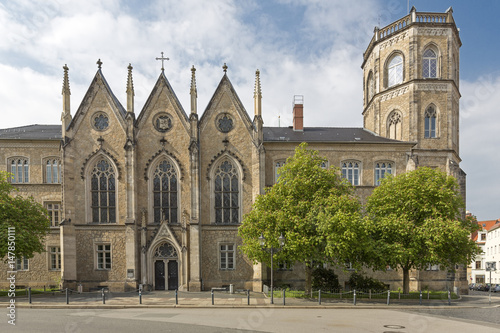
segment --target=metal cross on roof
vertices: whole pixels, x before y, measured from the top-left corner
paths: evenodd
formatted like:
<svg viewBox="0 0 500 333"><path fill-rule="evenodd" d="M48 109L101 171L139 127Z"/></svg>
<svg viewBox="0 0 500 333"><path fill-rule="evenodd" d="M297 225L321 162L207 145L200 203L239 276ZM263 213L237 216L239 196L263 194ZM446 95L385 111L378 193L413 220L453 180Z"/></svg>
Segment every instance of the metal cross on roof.
<svg viewBox="0 0 500 333"><path fill-rule="evenodd" d="M98 69L101 69L102 61L100 59L100 57L96 63L98 65Z"/></svg>
<svg viewBox="0 0 500 333"><path fill-rule="evenodd" d="M164 52L161 52L161 57L156 57L156 60L161 60L162 64L162 66L161 70L164 71L164 60L167 60L168 62L169 58L167 57L168 58L164 57Z"/></svg>

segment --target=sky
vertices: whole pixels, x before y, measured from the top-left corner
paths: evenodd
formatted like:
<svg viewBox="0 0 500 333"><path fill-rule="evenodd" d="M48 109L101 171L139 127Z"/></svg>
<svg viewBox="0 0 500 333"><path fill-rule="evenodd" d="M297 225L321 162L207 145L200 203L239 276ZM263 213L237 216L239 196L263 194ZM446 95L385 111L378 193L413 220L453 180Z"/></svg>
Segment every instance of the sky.
<svg viewBox="0 0 500 333"><path fill-rule="evenodd" d="M293 95L304 95L304 126L362 127L362 55L372 37L375 25L382 27L406 15L410 6L415 6L418 12L445 12L451 5L462 43L460 58L460 88L462 97L460 103L461 168L467 173L467 209L480 220L500 219L500 153L500 136L495 133L500 127L500 69L498 63L500 29L496 21L500 8L500 1L390 0L323 1L317 0L193 0L173 1L91 0L81 1L59 0L0 0L0 129L35 124L59 124L62 107L62 89L63 65L68 64L71 90L71 112L75 113L97 70L96 60L101 59L103 74L122 105L126 105L127 66L132 63L135 94L135 110L138 115L161 72L161 62L154 59L162 53L171 60L165 62L165 73L185 110L189 111L190 68L195 65L198 96L198 113L203 112L223 75L222 64L229 66L227 73L248 113L253 113L253 94L256 68L261 72L263 118L265 126L291 126Z"/></svg>

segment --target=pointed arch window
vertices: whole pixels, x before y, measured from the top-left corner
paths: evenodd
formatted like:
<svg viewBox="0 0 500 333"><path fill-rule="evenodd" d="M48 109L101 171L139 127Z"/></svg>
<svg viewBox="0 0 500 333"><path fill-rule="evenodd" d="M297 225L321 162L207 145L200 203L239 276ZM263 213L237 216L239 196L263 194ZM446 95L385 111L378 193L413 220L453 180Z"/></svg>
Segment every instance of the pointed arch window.
<svg viewBox="0 0 500 333"><path fill-rule="evenodd" d="M153 199L154 223L160 223L162 219L166 219L170 223L178 223L178 177L176 169L171 162L167 160L163 160L158 165L153 174Z"/></svg>
<svg viewBox="0 0 500 333"><path fill-rule="evenodd" d="M342 163L342 177L348 180L351 184L356 186L360 185L360 170L359 163L355 161L346 161Z"/></svg>
<svg viewBox="0 0 500 333"><path fill-rule="evenodd" d="M373 98L375 89L374 84L373 72L371 71L370 70L367 81L367 99L366 103L369 103L371 100Z"/></svg>
<svg viewBox="0 0 500 333"><path fill-rule="evenodd" d="M433 106L429 106L426 111L425 114L425 130L424 134L425 138L435 138L437 137L436 132L436 124L437 116L435 108Z"/></svg>
<svg viewBox="0 0 500 333"><path fill-rule="evenodd" d="M423 54L423 64L422 62L423 76L425 78L436 78L437 76L437 55L435 51L431 49L426 49Z"/></svg>
<svg viewBox="0 0 500 333"><path fill-rule="evenodd" d="M239 223L239 202L240 198L239 181L239 176L237 168L228 160L224 160L216 169L214 175L215 223L224 224L235 224Z"/></svg>
<svg viewBox="0 0 500 333"><path fill-rule="evenodd" d="M28 159L24 158L12 158L10 161L10 171L13 175L13 177L11 181L13 183L29 183L29 164Z"/></svg>
<svg viewBox="0 0 500 333"><path fill-rule="evenodd" d="M402 117L400 113L396 111L393 111L390 115L388 119L388 135L389 139L402 140Z"/></svg>
<svg viewBox="0 0 500 333"><path fill-rule="evenodd" d="M401 55L397 54L398 55L393 56L389 62L388 65L387 69L388 79L388 87L390 87L399 84L403 82L403 58Z"/></svg>
<svg viewBox="0 0 500 333"><path fill-rule="evenodd" d="M116 223L116 177L114 168L106 159L99 159L95 165L91 173L91 200L92 222L97 223Z"/></svg>
<svg viewBox="0 0 500 333"><path fill-rule="evenodd" d="M375 166L375 184L376 186L380 185L381 180L388 174L392 174L393 170L392 168L394 163L390 162L377 162Z"/></svg>

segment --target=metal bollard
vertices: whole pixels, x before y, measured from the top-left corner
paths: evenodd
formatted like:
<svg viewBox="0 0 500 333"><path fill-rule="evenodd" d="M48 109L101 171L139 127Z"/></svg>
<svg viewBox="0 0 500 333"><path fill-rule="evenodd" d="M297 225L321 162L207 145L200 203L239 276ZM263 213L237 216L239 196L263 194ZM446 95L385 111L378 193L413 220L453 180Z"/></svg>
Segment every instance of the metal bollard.
<svg viewBox="0 0 500 333"><path fill-rule="evenodd" d="M448 305L451 306L451 294L449 290L448 291Z"/></svg>
<svg viewBox="0 0 500 333"><path fill-rule="evenodd" d="M286 293L285 289L282 290L283 300L283 306L287 305L286 304L286 300L285 302L286 295L285 297Z"/></svg>
<svg viewBox="0 0 500 333"><path fill-rule="evenodd" d="M139 303L142 304L142 292L140 288L139 291Z"/></svg>
<svg viewBox="0 0 500 333"><path fill-rule="evenodd" d="M356 291L354 288L353 295L353 305L356 305Z"/></svg>
<svg viewBox="0 0 500 333"><path fill-rule="evenodd" d="M65 289L66 300L66 304L69 304L69 295L68 288Z"/></svg>
<svg viewBox="0 0 500 333"><path fill-rule="evenodd" d="M214 292L212 289L211 293L212 305L214 305Z"/></svg>
<svg viewBox="0 0 500 333"><path fill-rule="evenodd" d="M31 295L31 287L29 287L28 290L28 296L29 304L33 303L32 302Z"/></svg>
<svg viewBox="0 0 500 333"><path fill-rule="evenodd" d="M247 290L247 305L250 305L250 290Z"/></svg>
<svg viewBox="0 0 500 333"><path fill-rule="evenodd" d="M176 288L175 293L175 304L178 305L178 291Z"/></svg>
<svg viewBox="0 0 500 333"><path fill-rule="evenodd" d="M105 304L105 298L104 287L102 290L102 304Z"/></svg>
<svg viewBox="0 0 500 333"><path fill-rule="evenodd" d="M321 304L321 290L318 290L318 300L320 306Z"/></svg>
<svg viewBox="0 0 500 333"><path fill-rule="evenodd" d="M422 291L420 291L419 301L419 305L422 305Z"/></svg>
<svg viewBox="0 0 500 333"><path fill-rule="evenodd" d="M387 305L390 305L390 290L388 290L387 301Z"/></svg>

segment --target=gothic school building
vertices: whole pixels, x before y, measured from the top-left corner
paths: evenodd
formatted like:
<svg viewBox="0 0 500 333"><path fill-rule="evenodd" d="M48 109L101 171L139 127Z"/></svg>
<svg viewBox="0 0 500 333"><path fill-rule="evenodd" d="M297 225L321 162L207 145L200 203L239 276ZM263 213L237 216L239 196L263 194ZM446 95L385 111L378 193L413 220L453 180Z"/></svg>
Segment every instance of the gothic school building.
<svg viewBox="0 0 500 333"><path fill-rule="evenodd" d="M397 175L420 166L438 168L458 179L465 199L465 173L460 169L459 144L459 51L461 40L450 9L444 13L419 13L413 7L410 14L383 28L377 28L363 56L363 128L303 127L303 118L308 116L302 100L296 96L293 108L293 127L264 127L261 103L261 84L258 70L255 77L254 110L250 117L233 87L225 67L222 78L202 116L198 114L195 68L191 69L191 99L188 111L181 105L163 69L142 110L136 114L131 66L128 67L127 100L124 108L107 83L101 63L78 109L71 114L68 67L64 65L62 125L31 125L0 130L0 169L14 173L13 182L23 196L31 195L48 209L52 225L45 242L46 251L32 258L17 258L17 286L61 286L75 288L80 283L84 290L105 286L113 290L133 290L143 283L155 289L205 290L233 284L235 288L260 291L270 278L270 269L260 264L255 265L238 250L242 242L237 233L242 217L251 210L255 198L276 181L276 171L294 151L295 147L304 141L328 160L328 165L339 167L342 173L356 188L357 193L364 201L385 174ZM463 268L454 273L430 267L426 270L411 272L411 289L442 289L452 287L467 289L466 273ZM303 270L298 266L276 272L276 284L288 284L299 287L304 285ZM373 273L395 290L402 285L402 272L392 270ZM0 287L7 287L6 266L0 272Z"/></svg>

